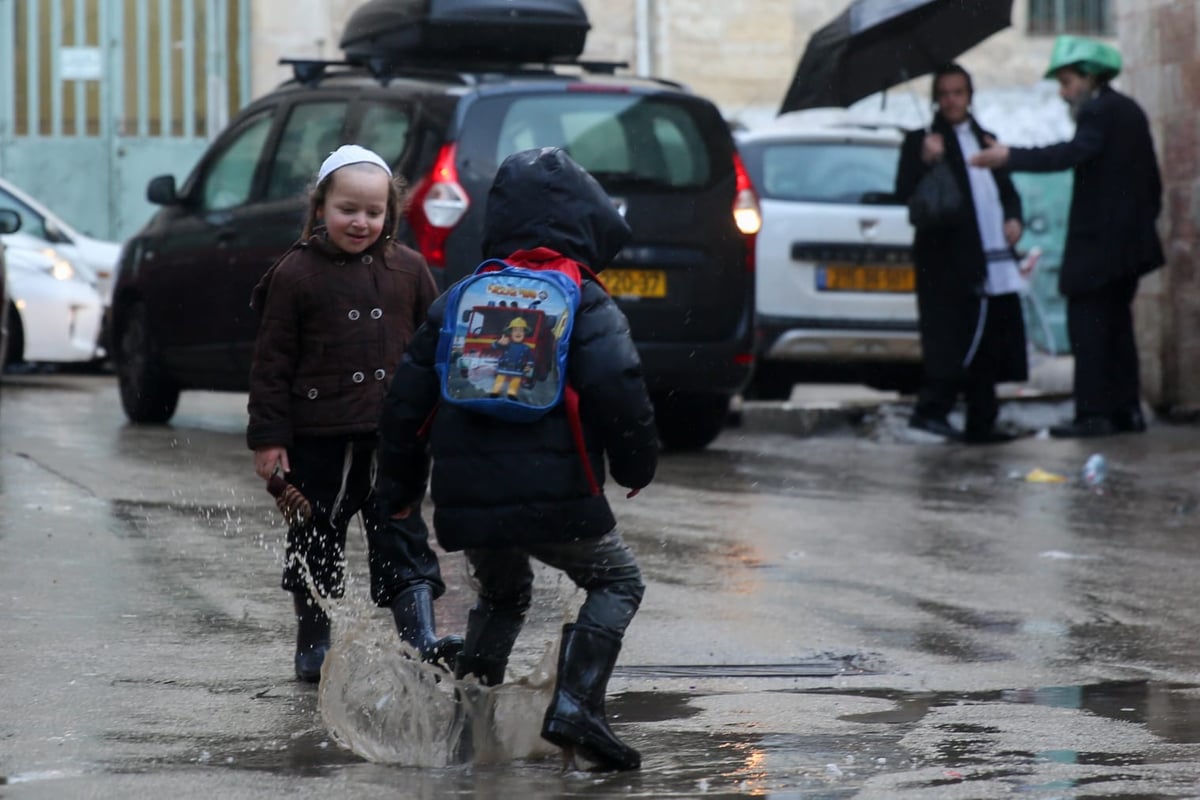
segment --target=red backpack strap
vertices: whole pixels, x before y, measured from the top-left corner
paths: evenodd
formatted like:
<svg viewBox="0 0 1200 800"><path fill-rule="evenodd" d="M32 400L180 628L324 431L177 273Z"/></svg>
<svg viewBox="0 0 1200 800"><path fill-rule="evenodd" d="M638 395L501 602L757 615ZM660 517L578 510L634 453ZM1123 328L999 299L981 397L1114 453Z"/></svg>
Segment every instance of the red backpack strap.
<svg viewBox="0 0 1200 800"><path fill-rule="evenodd" d="M435 418L441 403L440 398L435 404L422 424L418 429L416 437L420 440L424 440L428 438Z"/></svg>
<svg viewBox="0 0 1200 800"><path fill-rule="evenodd" d="M587 454L586 445L579 408L579 396L577 391L569 384L564 387L564 402L566 407L569 426L575 443L592 496L599 496L601 491L589 458Z"/></svg>

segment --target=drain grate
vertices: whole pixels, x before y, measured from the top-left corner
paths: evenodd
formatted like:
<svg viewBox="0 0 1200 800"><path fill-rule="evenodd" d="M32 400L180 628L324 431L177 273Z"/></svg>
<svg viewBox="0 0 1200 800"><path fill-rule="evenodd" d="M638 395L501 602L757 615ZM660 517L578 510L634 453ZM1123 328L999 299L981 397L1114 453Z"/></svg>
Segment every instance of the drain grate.
<svg viewBox="0 0 1200 800"><path fill-rule="evenodd" d="M848 675L873 675L879 673L847 660L815 660L809 661L775 664L722 664L700 665L637 665L619 666L614 669L614 675L635 678L818 678Z"/></svg>

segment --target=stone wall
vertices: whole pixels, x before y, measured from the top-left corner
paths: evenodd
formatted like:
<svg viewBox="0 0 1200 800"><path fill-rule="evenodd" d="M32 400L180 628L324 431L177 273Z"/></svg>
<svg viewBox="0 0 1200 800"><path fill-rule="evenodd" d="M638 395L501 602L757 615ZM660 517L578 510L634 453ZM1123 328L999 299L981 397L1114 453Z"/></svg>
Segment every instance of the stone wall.
<svg viewBox="0 0 1200 800"><path fill-rule="evenodd" d="M1200 412L1200 277L1196 268L1200 253L1200 0L1119 0L1117 5L1120 42L1126 65L1120 86L1143 106L1151 119L1164 180L1164 207L1159 223L1169 264L1143 281L1136 307L1144 389L1148 399L1158 407L1182 413Z"/></svg>

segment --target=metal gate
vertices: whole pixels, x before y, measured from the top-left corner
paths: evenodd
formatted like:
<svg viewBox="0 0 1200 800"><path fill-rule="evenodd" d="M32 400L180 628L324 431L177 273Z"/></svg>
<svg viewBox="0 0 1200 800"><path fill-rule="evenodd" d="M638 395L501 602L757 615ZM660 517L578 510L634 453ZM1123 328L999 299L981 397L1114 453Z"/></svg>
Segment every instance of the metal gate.
<svg viewBox="0 0 1200 800"><path fill-rule="evenodd" d="M249 98L249 0L0 0L0 175L29 192L81 230L101 238L124 239L144 223L153 209L145 199L145 185L153 175L171 173L182 179L201 154L207 142Z"/></svg>

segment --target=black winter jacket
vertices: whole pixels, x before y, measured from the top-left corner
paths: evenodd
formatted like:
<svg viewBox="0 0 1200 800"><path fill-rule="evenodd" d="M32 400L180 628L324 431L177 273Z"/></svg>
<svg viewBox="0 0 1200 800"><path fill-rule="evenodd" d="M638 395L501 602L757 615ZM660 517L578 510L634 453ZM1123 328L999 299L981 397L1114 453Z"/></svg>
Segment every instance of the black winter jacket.
<svg viewBox="0 0 1200 800"><path fill-rule="evenodd" d="M440 386L433 362L446 303L444 295L435 302L401 362L384 403L376 489L382 512L388 514L415 504L423 494L433 458L431 491L436 535L444 549L517 547L599 537L615 528L615 518L603 492L593 495L562 404L533 423L511 423L439 402ZM588 279L583 282L568 358L568 380L578 393L588 459L602 488L606 454L612 478L622 486L637 490L649 484L656 470L658 443L653 411L626 318L598 282ZM629 237L629 229L596 181L557 148L515 154L503 163L489 197L485 226L485 257L508 255L516 249L551 248L595 269L606 265Z"/></svg>
<svg viewBox="0 0 1200 800"><path fill-rule="evenodd" d="M952 381L961 380L965 374L964 363L979 324L987 269L966 162L954 126L937 113L932 124L932 131L941 135L945 146L945 159L955 177L967 207L966 221L954 227L935 229L919 229L915 232L913 254L917 277L917 297L924 368L929 377ZM917 129L907 135L902 145L896 180L896 193L900 201L907 203L920 180L931 168L920 156L926 131ZM1022 203L1007 170L995 170L994 176L1005 220L1022 220ZM1026 376L1024 347L1017 347L998 366L997 380L1008 381L1024 380ZM970 118L971 128L981 147L995 137ZM1017 342L1024 333L1019 327L1001 338Z"/></svg>
<svg viewBox="0 0 1200 800"><path fill-rule="evenodd" d="M1140 276L1165 264L1165 257L1155 223L1162 206L1162 184L1147 116L1134 100L1106 86L1080 108L1075 135L1071 141L1040 148L1011 148L1008 166L1010 170L1042 172L1074 169L1073 193L1059 286L1062 295L1069 297L1096 291L1119 279Z"/></svg>

